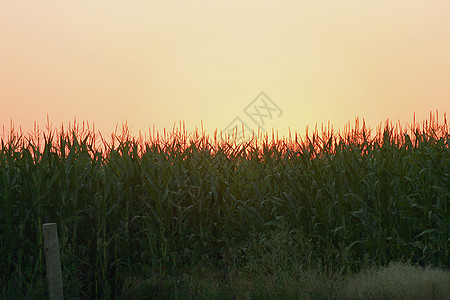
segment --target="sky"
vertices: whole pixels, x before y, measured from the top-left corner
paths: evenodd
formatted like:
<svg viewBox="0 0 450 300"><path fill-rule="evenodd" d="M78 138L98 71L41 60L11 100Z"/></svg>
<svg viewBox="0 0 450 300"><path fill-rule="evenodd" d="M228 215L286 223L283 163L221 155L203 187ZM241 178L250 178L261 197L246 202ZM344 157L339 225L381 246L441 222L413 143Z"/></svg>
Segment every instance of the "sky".
<svg viewBox="0 0 450 300"><path fill-rule="evenodd" d="M187 131L202 127L209 135L216 130L226 132L237 125L248 130L276 131L287 136L288 131L304 133L305 127L331 123L338 130L356 118L363 119L372 128L389 119L394 122L410 123L415 113L416 120L424 119L437 110L441 118L450 108L450 1L384 1L299 1L277 0L219 1L207 0L123 1L89 0L41 1L0 0L0 125L9 128L12 122L26 132L32 130L35 122L44 128L48 118L54 126L84 121L95 125L95 129L107 134L126 122L132 133L168 130L184 122Z"/></svg>

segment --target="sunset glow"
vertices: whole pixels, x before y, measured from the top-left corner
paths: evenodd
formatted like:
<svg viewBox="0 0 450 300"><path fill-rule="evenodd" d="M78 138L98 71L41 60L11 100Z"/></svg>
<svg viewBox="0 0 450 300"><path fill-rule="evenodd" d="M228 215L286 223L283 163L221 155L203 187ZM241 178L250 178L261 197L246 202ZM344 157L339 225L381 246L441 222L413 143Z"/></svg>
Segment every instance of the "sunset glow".
<svg viewBox="0 0 450 300"><path fill-rule="evenodd" d="M324 1L318 2L296 1L127 1L69 1L57 2L45 0L34 2L5 0L0 2L0 124L8 128L11 122L25 131L32 130L35 122L45 127L47 116L53 124L87 121L106 134L125 121L135 133L155 127L159 131L184 121L189 131L203 124L205 131L223 130L238 117L251 129L257 130L258 124L244 110L262 91L280 110L264 125L286 135L289 129L303 133L306 127L329 122L339 129L357 117L373 128L387 119L409 123L415 114L417 120L425 119L438 109L440 117L450 109L450 58L450 1L382 1L374 2L350 1Z"/></svg>

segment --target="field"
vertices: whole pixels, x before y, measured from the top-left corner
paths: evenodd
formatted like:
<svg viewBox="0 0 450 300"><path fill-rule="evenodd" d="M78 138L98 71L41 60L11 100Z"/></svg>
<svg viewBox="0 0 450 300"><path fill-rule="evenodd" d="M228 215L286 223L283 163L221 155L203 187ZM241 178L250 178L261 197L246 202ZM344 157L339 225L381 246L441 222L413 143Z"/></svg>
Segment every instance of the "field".
<svg viewBox="0 0 450 300"><path fill-rule="evenodd" d="M387 299L401 296L410 299L449 299L450 289L450 218L449 211L450 185L450 134L448 121L430 115L428 120L403 127L388 123L374 131L357 122L340 133L328 128L283 139L261 135L247 140L222 139L216 134L212 138L201 132L188 133L180 128L167 133L134 138L126 128L108 138L81 124L68 128L37 130L27 134L12 130L0 142L0 298L46 298L47 294L42 224L54 221L58 226L65 298L86 298L235 299L324 299L328 298L343 299Z"/></svg>

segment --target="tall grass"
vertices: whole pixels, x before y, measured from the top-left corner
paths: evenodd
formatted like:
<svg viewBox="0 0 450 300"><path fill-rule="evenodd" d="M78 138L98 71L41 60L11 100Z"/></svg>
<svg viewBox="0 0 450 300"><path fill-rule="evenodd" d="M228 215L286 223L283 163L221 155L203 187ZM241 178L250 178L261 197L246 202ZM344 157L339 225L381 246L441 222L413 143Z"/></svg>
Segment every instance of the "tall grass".
<svg viewBox="0 0 450 300"><path fill-rule="evenodd" d="M395 260L446 269L450 268L449 253L450 216L448 211L450 191L450 133L446 117L440 123L436 116L430 115L430 120L404 127L387 122L374 133L359 121L339 133L329 128L281 139L262 134L247 140L223 138L216 133L212 139L203 132L188 133L181 127L170 133L155 133L135 138L126 127L106 138L85 124L42 132L38 129L29 134L12 131L0 141L0 297L24 296L35 297L45 296L45 268L41 224L56 221L60 238L65 289L66 294L76 297L108 297L120 295L128 280L138 274L142 276L192 274L205 267L216 269L234 267L250 271L261 257L255 249L265 244L273 233L285 232L289 243L283 246L298 254L285 258L305 266L311 265L341 274L356 272L365 267L386 265ZM277 268L267 268L269 273Z"/></svg>

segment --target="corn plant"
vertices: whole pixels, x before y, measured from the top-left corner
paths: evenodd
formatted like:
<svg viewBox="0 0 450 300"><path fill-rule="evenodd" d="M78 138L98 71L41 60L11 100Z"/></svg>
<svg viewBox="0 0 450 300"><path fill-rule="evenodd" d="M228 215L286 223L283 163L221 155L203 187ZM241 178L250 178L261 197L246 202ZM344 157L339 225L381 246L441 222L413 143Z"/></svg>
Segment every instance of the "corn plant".
<svg viewBox="0 0 450 300"><path fill-rule="evenodd" d="M87 126L76 125L68 129L37 131L27 135L13 131L1 139L0 156L0 296L24 296L45 279L42 238L42 223L57 222L60 237L65 291L77 297L107 298L121 293L121 287L128 278L138 274L188 274L200 264L219 266L234 263L243 265L255 258L247 247L257 239L261 242L274 231L298 232L313 250L303 263L319 262L326 268L357 271L366 264L385 265L397 260L409 261L415 264L449 268L450 215L448 211L450 191L449 173L450 167L449 130L446 118L441 122L431 115L429 120L405 128L388 122L373 134L363 123L338 133L330 128L314 131L303 136L269 140L268 135L260 135L244 142L219 138L216 131L213 139L203 133L174 129L173 133L155 134L146 139L133 137L126 127L108 139ZM289 246L304 252L306 244L294 243Z"/></svg>

